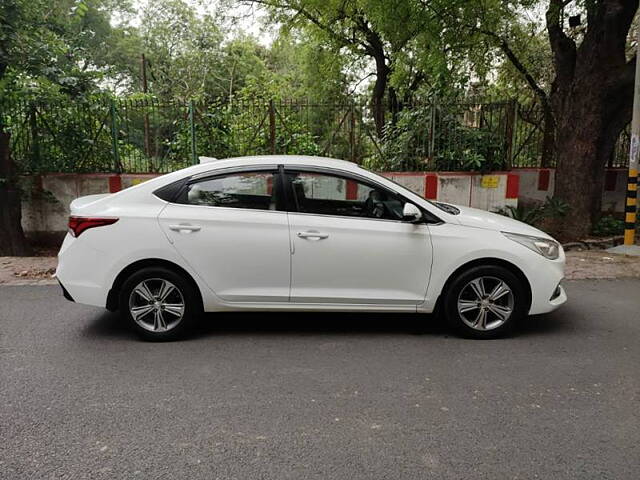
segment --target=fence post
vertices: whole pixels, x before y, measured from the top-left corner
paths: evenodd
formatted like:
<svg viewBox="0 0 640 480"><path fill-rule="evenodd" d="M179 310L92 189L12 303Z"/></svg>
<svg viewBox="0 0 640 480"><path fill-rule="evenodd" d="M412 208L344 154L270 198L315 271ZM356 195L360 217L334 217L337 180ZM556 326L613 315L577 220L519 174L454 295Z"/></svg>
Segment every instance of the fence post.
<svg viewBox="0 0 640 480"><path fill-rule="evenodd" d="M194 108L194 101L190 99L189 106L189 119L190 129L191 155L193 164L197 164L198 160L196 148L196 133L195 129Z"/></svg>
<svg viewBox="0 0 640 480"><path fill-rule="evenodd" d="M116 172L121 173L122 171L122 166L120 162L119 152L118 147L118 128L116 107L114 99L110 99L111 130L112 142L113 153L115 164L115 168Z"/></svg>
<svg viewBox="0 0 640 480"><path fill-rule="evenodd" d="M271 154L276 154L276 129L275 120L276 122L275 113L275 109L273 100L269 100L269 118L270 138L269 136L270 144L270 148Z"/></svg>
<svg viewBox="0 0 640 480"><path fill-rule="evenodd" d="M517 109L517 103L515 99L512 99L507 105L504 137L505 153L504 151L505 165L506 170L510 170L512 166L514 149L515 132Z"/></svg>
<svg viewBox="0 0 640 480"><path fill-rule="evenodd" d="M29 111L29 125L31 132L32 141L31 152L31 164L33 169L34 165L39 172L41 165L40 145L38 128L37 121L37 113L36 109L35 104L30 104Z"/></svg>
<svg viewBox="0 0 640 480"><path fill-rule="evenodd" d="M435 156L435 137L436 121L437 117L436 116L436 107L437 109L436 99L434 98L431 102L431 124L429 144L429 149L428 154L429 160L432 164Z"/></svg>
<svg viewBox="0 0 640 480"><path fill-rule="evenodd" d="M513 123L512 128L511 151L511 155L509 161L509 169L513 168L514 163L515 163L517 135L518 118L519 108L519 102L514 99L513 108Z"/></svg>
<svg viewBox="0 0 640 480"><path fill-rule="evenodd" d="M356 156L355 133L356 122L355 115L355 106L353 102L351 102L351 108L350 131L349 137L350 149L350 154L352 162L356 163Z"/></svg>

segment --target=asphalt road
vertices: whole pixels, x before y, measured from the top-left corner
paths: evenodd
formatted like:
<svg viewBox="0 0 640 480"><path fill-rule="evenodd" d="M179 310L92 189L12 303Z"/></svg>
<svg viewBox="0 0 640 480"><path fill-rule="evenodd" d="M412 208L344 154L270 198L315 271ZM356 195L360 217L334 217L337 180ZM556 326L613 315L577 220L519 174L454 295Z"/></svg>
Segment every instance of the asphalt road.
<svg viewBox="0 0 640 480"><path fill-rule="evenodd" d="M192 338L181 342L158 344L139 342L112 313L64 301L56 287L0 287L0 479L92 478L235 479L504 479L638 479L640 468L640 280L568 282L570 303L555 313L529 319L512 339L476 341L454 338L438 320L408 315L302 314L211 314ZM424 334L414 334L417 320L430 321Z"/></svg>

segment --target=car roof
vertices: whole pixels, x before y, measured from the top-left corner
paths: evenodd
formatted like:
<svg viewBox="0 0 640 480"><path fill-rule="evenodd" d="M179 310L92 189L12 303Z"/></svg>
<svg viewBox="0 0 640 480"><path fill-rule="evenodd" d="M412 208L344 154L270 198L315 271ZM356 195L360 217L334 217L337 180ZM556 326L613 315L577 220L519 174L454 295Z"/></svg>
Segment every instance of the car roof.
<svg viewBox="0 0 640 480"><path fill-rule="evenodd" d="M430 204L420 196L408 189L357 165L356 163L326 157L302 155L257 155L253 156L237 157L224 159L202 158L204 162L154 178L150 180L133 186L109 196L109 202L135 198L139 200L146 198L147 194L181 179L212 173L229 168L261 166L289 165L298 166L322 167L356 173L380 183L386 184L388 188L403 190L406 196L439 218L443 216L443 212L434 212Z"/></svg>
<svg viewBox="0 0 640 480"><path fill-rule="evenodd" d="M368 171L351 162L324 157L299 155L256 155L252 156L236 157L218 160L213 158L201 157L202 163L197 164L165 174L150 180L128 188L119 193L126 195L133 195L144 192L151 191L181 179L196 176L205 175L229 168L242 167L285 165L308 166L316 166L332 168L339 170L364 173Z"/></svg>
<svg viewBox="0 0 640 480"><path fill-rule="evenodd" d="M320 166L346 169L349 170L355 170L360 168L358 165L352 162L325 157L304 155L256 155L254 156L235 157L224 159L211 159L202 165L207 167L198 170L205 171L237 166L270 165L276 164L289 165Z"/></svg>

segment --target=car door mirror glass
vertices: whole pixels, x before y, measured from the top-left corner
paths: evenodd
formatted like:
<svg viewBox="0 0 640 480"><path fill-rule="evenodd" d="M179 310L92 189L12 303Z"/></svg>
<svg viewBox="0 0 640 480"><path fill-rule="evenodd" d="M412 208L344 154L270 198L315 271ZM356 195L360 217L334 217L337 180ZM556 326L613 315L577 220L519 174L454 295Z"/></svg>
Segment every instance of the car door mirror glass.
<svg viewBox="0 0 640 480"><path fill-rule="evenodd" d="M417 222L422 218L422 214L419 208L413 204L408 202L404 204L403 213L403 221L412 222Z"/></svg>

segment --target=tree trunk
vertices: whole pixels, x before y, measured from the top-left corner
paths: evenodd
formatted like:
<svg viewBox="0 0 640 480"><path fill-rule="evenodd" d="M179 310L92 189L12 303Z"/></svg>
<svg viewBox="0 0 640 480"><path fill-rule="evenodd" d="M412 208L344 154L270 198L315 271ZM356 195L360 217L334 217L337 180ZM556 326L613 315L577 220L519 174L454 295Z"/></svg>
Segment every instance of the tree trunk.
<svg viewBox="0 0 640 480"><path fill-rule="evenodd" d="M596 112L579 116L570 109L558 121L558 131L562 133L558 136L556 144L556 157L557 161L554 197L565 202L569 205L569 211L565 218L559 219L554 233L562 240L584 238L590 233L592 224L600 215L603 184L603 166L598 155L598 147L601 142L601 122ZM575 122L574 118L580 118L579 122Z"/></svg>
<svg viewBox="0 0 640 480"><path fill-rule="evenodd" d="M570 210L566 218L560 219L561 224L556 234L563 239L583 238L589 235L593 224L597 222L601 216L604 170L613 153L618 136L631 119L633 87L632 82L622 82L615 88L607 87L608 79L606 75L577 78L570 91L559 91L551 98L556 108L555 120L556 128L555 151L557 162L554 197L562 200L569 204ZM629 70L634 66L630 63L625 70Z"/></svg>
<svg viewBox="0 0 640 480"><path fill-rule="evenodd" d="M554 197L568 203L569 211L566 217L558 221L556 235L562 239L579 239L588 235L601 214L602 191L605 165L612 152L616 140L625 125L630 119L635 68L635 61L628 61L625 52L626 38L638 6L638 0L602 0L587 3L587 29L579 46L563 30L562 12L565 4L562 0L550 0L546 16L547 29L553 54L555 75L551 88L550 102L556 127L555 142L557 164Z"/></svg>
<svg viewBox="0 0 640 480"><path fill-rule="evenodd" d="M0 256L26 256L31 254L31 249L25 238L21 223L21 205L20 190L16 183L16 178L10 155L10 133L0 132Z"/></svg>
<svg viewBox="0 0 640 480"><path fill-rule="evenodd" d="M384 99L387 87L389 72L389 68L383 55L381 55L376 57L376 81L375 81L372 93L372 110L376 131L377 137L381 139L384 133L385 119L385 104Z"/></svg>
<svg viewBox="0 0 640 480"><path fill-rule="evenodd" d="M549 168L553 163L555 152L555 132L556 128L552 110L543 106L544 115L543 118L543 138L541 162L541 168Z"/></svg>
<svg viewBox="0 0 640 480"><path fill-rule="evenodd" d="M391 124L395 126L398 120L398 115L402 108L402 105L399 99L395 89L391 86L389 86L388 91L388 108L391 114Z"/></svg>

